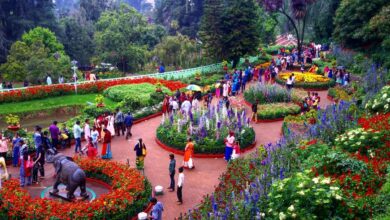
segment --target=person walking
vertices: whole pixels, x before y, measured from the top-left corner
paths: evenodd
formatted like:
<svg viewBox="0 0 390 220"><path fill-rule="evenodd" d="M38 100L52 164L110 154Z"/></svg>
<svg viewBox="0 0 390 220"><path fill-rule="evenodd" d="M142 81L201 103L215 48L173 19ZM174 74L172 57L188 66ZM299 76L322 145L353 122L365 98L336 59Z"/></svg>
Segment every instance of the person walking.
<svg viewBox="0 0 390 220"><path fill-rule="evenodd" d="M20 153L20 186L23 187L26 185L28 185L28 186L32 184L32 178L31 173L32 165L29 154L28 153L28 147L24 140L22 139L21 138L20 144L22 145Z"/></svg>
<svg viewBox="0 0 390 220"><path fill-rule="evenodd" d="M170 191L171 192L173 192L175 189L175 182L174 178L175 174L176 161L174 157L174 154L170 154L169 156L170 160L169 167L170 185L168 188Z"/></svg>
<svg viewBox="0 0 390 220"><path fill-rule="evenodd" d="M57 148L58 144L59 144L59 140L60 130L57 125L59 123L56 121L52 121L54 122L50 125L49 130L51 138L52 147Z"/></svg>
<svg viewBox="0 0 390 220"><path fill-rule="evenodd" d="M103 159L112 159L111 146L111 135L110 131L106 128L103 129L104 132L103 141L102 154L101 152L102 158Z"/></svg>
<svg viewBox="0 0 390 220"><path fill-rule="evenodd" d="M162 203L157 201L157 199L153 197L153 198L150 199L151 204L153 205L151 213L149 217L149 219L154 220L162 220L162 213L164 210L163 205Z"/></svg>
<svg viewBox="0 0 390 220"><path fill-rule="evenodd" d="M183 202L182 195L182 191L184 183L184 177L185 179L184 172L183 174L184 169L185 168L181 167L177 170L179 171L178 180L177 190L177 194L178 202L177 200L178 205L181 205Z"/></svg>
<svg viewBox="0 0 390 220"><path fill-rule="evenodd" d="M134 148L134 150L136 153L136 162L137 168L142 169L144 168L144 159L146 155L146 147L144 143L143 142L142 138L139 138L138 142L137 143Z"/></svg>
<svg viewBox="0 0 390 220"><path fill-rule="evenodd" d="M46 79L47 85L51 85L52 84L52 80L50 74L48 74Z"/></svg>
<svg viewBox="0 0 390 220"><path fill-rule="evenodd" d="M45 152L44 147L45 146L41 145L37 148L36 153L36 155L34 161L32 176L32 180L33 184L36 183L38 183L38 170L40 174L40 178L44 178L45 176L44 166L45 162ZM45 132L47 132L46 130Z"/></svg>
<svg viewBox="0 0 390 220"><path fill-rule="evenodd" d="M79 153L80 151L82 154L81 147L81 136L82 130L80 126L80 121L78 121L80 120L76 121L76 123L73 128L73 132L75 140L75 153Z"/></svg>
<svg viewBox="0 0 390 220"><path fill-rule="evenodd" d="M129 111L125 117L124 122L126 129L126 140L130 137L132 136L131 130L133 123L133 117L130 111Z"/></svg>
<svg viewBox="0 0 390 220"><path fill-rule="evenodd" d="M192 158L194 151L194 145L191 138L188 138L188 140L185 149L184 157L183 162L183 166L186 168L194 169L194 164Z"/></svg>
<svg viewBox="0 0 390 220"><path fill-rule="evenodd" d="M13 167L17 167L19 165L20 151L20 147L21 147L20 143L21 139L18 132L17 133L16 131L15 136L12 141L13 147L13 156L12 161Z"/></svg>
<svg viewBox="0 0 390 220"><path fill-rule="evenodd" d="M124 123L124 116L120 109L118 107L116 110L115 121L114 119L115 125L114 124L115 128L115 131L117 136L120 136L121 131L122 131L122 135L125 135L124 130L123 121Z"/></svg>

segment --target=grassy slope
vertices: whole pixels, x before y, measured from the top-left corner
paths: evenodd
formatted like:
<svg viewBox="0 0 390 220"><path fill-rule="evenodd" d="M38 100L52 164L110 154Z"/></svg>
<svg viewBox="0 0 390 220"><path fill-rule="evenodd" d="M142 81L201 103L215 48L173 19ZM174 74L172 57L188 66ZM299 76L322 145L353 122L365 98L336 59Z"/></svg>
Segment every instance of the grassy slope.
<svg viewBox="0 0 390 220"><path fill-rule="evenodd" d="M57 97L49 98L38 100L27 101L15 103L10 103L0 104L0 114L4 115L5 114L20 113L27 112L31 112L41 110L52 109L67 106L83 105L87 105L87 102L95 103L96 94L87 94L85 95L72 95ZM116 103L109 99L105 98L104 103L108 106L114 106Z"/></svg>

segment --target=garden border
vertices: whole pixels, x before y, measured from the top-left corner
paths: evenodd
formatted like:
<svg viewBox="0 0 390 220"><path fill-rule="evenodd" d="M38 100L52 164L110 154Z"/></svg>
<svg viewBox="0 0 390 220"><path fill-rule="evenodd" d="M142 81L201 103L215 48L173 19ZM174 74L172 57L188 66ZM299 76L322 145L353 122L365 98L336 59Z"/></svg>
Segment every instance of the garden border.
<svg viewBox="0 0 390 220"><path fill-rule="evenodd" d="M155 140L158 145L165 150L172 153L180 155L184 155L184 152L166 145L160 141L156 136L155 139ZM193 157L196 158L224 158L225 155L223 154L193 154ZM257 142L256 138L253 143L246 148L245 149L241 149L241 154L247 152L251 150L256 147Z"/></svg>

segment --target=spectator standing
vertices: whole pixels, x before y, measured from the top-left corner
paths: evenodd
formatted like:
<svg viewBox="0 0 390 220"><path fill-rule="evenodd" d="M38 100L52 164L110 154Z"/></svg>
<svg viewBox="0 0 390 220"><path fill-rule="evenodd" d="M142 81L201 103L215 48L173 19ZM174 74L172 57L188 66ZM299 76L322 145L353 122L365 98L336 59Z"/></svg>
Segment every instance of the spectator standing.
<svg viewBox="0 0 390 220"><path fill-rule="evenodd" d="M73 127L73 132L75 140L75 153L79 153L80 151L82 154L81 147L81 136L82 130L80 126L80 121L76 121L76 123Z"/></svg>
<svg viewBox="0 0 390 220"><path fill-rule="evenodd" d="M130 137L132 136L131 130L133 123L133 117L131 113L132 112L128 112L126 116L125 117L124 123L126 128L126 140Z"/></svg>
<svg viewBox="0 0 390 220"><path fill-rule="evenodd" d="M91 131L89 123L89 119L87 119L85 120L84 131L84 137L87 142L91 136Z"/></svg>
<svg viewBox="0 0 390 220"><path fill-rule="evenodd" d="M41 132L42 128L40 126L36 126L35 133L34 132L33 136L35 147L36 150L41 144L42 146L42 136Z"/></svg>
<svg viewBox="0 0 390 220"><path fill-rule="evenodd" d="M124 116L122 112L119 108L116 109L115 122L115 130L117 137L118 135L119 137L122 130L122 135L125 135L124 126L123 124L124 120Z"/></svg>
<svg viewBox="0 0 390 220"><path fill-rule="evenodd" d="M57 125L58 123L57 121L53 121L52 125L49 126L49 130L51 137L52 145L54 148L58 148L57 147L59 143L60 130Z"/></svg>
<svg viewBox="0 0 390 220"><path fill-rule="evenodd" d="M181 167L177 170L179 171L178 180L177 194L178 202L177 200L178 205L181 205L183 202L182 195L182 191L184 183L184 178L185 180L184 172L183 174L184 169L185 168Z"/></svg>
<svg viewBox="0 0 390 220"><path fill-rule="evenodd" d="M112 158L111 147L111 135L110 131L106 128L103 129L104 133L103 140L102 154L102 159L110 159Z"/></svg>
<svg viewBox="0 0 390 220"><path fill-rule="evenodd" d="M52 84L52 80L50 74L48 74L46 79L47 85L51 85Z"/></svg>
<svg viewBox="0 0 390 220"><path fill-rule="evenodd" d="M168 188L169 190L170 188L170 192L173 192L175 189L175 179L174 181L176 162L174 156L174 154L170 154L169 156L170 160L169 167L170 185Z"/></svg>

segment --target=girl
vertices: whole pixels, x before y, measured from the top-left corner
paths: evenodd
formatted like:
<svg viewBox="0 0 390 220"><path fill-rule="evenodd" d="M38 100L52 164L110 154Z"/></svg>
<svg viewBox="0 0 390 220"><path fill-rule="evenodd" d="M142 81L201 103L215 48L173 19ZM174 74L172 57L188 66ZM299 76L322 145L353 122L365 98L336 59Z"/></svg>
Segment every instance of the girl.
<svg viewBox="0 0 390 220"><path fill-rule="evenodd" d="M230 131L228 136L225 140L225 159L228 163L230 161L232 153L233 153L233 146L235 142L234 132L232 131Z"/></svg>
<svg viewBox="0 0 390 220"><path fill-rule="evenodd" d="M20 183L22 188L23 186L24 188L25 184L30 185L32 184L32 178L31 174L32 166L33 162L32 162L30 157L28 153L28 148L27 144L25 144L24 140L21 140L20 142L22 146L20 154L20 165L21 163L20 170ZM27 182L26 184L26 180L27 178Z"/></svg>

